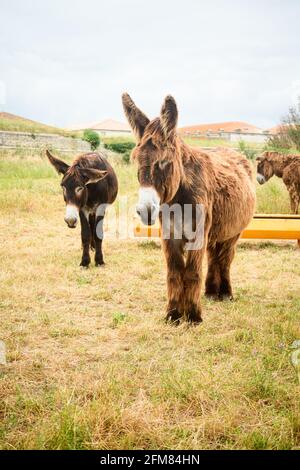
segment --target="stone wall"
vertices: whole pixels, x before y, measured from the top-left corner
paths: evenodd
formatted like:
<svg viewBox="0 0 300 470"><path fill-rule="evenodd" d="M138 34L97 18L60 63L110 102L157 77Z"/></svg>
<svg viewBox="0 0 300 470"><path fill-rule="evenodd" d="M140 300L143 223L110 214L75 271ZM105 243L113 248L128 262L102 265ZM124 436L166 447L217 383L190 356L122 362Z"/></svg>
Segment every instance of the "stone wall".
<svg viewBox="0 0 300 470"><path fill-rule="evenodd" d="M34 134L22 132L16 132L0 131L0 148L7 149L43 149L47 148L57 150L61 152L76 152L81 153L90 151L90 144L78 138L65 137L63 136L52 134Z"/></svg>

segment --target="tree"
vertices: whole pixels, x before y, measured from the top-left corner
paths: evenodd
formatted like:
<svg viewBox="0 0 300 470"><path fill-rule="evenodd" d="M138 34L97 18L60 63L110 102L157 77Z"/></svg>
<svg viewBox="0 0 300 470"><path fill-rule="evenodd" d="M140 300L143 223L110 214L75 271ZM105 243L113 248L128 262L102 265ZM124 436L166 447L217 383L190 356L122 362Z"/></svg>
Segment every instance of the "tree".
<svg viewBox="0 0 300 470"><path fill-rule="evenodd" d="M100 138L98 133L90 129L86 129L88 130L84 130L83 136L83 140L84 140L90 143L92 151L99 147L100 143Z"/></svg>
<svg viewBox="0 0 300 470"><path fill-rule="evenodd" d="M300 95L298 101L298 107L290 107L288 114L283 118L277 135L270 136L268 141L268 145L277 149L284 149L289 150L295 148L300 152Z"/></svg>

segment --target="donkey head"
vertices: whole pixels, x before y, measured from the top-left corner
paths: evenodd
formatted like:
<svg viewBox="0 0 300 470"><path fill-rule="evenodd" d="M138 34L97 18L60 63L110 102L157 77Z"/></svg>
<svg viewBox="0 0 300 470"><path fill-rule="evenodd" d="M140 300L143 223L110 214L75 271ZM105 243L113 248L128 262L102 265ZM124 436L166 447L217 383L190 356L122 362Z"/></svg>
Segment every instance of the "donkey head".
<svg viewBox="0 0 300 470"><path fill-rule="evenodd" d="M160 203L167 203L172 200L178 189L180 183L182 172L182 165L180 151L179 140L176 134L176 128L178 116L177 106L173 97L169 96L166 97L162 107L160 117L150 121L146 115L137 107L128 94L124 93L122 97L123 105L125 113L135 135L137 140L137 145L133 151L132 158L137 162L138 168L138 178L140 186L138 203L136 209L143 222L148 225L154 224L159 212Z"/></svg>
<svg viewBox="0 0 300 470"><path fill-rule="evenodd" d="M274 174L274 169L271 161L273 152L264 152L261 156L257 157L256 162L257 160L257 179L258 183L262 185L263 184L267 182Z"/></svg>
<svg viewBox="0 0 300 470"><path fill-rule="evenodd" d="M92 168L81 168L75 165L71 166L59 159L55 157L47 150L46 153L49 160L59 174L63 175L61 186L63 190L63 195L66 205L65 221L70 228L75 228L78 222L80 209L85 206L88 198L88 190L87 186L92 183L96 183L106 176L107 172Z"/></svg>

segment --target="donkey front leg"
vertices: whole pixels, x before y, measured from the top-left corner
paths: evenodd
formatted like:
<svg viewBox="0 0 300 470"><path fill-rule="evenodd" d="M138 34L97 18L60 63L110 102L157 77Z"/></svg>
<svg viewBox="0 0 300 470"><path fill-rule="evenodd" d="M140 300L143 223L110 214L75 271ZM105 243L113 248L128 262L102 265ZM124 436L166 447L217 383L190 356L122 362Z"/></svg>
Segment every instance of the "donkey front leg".
<svg viewBox="0 0 300 470"><path fill-rule="evenodd" d="M185 267L182 244L178 241L163 239L162 242L163 250L165 255L167 266L167 287L168 299L166 321L170 321L174 323L179 323L180 318L184 315L184 303L183 299L184 295L183 284L183 275Z"/></svg>
<svg viewBox="0 0 300 470"><path fill-rule="evenodd" d="M298 211L300 199L300 193L298 187L297 189L294 185L289 188L290 201L291 209L292 214L298 214Z"/></svg>
<svg viewBox="0 0 300 470"><path fill-rule="evenodd" d="M89 223L85 215L80 211L81 232L82 246L82 259L80 265L84 267L88 267L90 263L90 256L89 252L91 241L91 232Z"/></svg>
<svg viewBox="0 0 300 470"><path fill-rule="evenodd" d="M296 214L297 213L296 210L296 204L294 200L293 196L290 196L290 202L291 212L292 214Z"/></svg>
<svg viewBox="0 0 300 470"><path fill-rule="evenodd" d="M202 322L200 299L201 292L202 274L202 263L204 251L203 249L199 250L188 251L185 270L184 275L184 295L185 311L186 317L188 321L194 323L198 323Z"/></svg>

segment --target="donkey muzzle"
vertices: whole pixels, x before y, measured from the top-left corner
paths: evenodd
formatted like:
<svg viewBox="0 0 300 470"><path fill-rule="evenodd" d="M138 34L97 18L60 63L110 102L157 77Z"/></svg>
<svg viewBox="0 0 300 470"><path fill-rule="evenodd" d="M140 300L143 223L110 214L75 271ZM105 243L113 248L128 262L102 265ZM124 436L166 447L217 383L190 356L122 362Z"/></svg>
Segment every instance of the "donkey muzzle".
<svg viewBox="0 0 300 470"><path fill-rule="evenodd" d="M156 207L158 206L150 205L137 205L136 210L137 213L141 219L144 225L152 225L155 223L159 210L160 209Z"/></svg>
<svg viewBox="0 0 300 470"><path fill-rule="evenodd" d="M261 185L265 183L266 181L265 177L262 175L258 173L256 177L257 180L260 185L261 183Z"/></svg>
<svg viewBox="0 0 300 470"><path fill-rule="evenodd" d="M139 190L139 199L138 203L136 207L136 211L145 225L153 225L158 217L160 204L160 200L158 195L156 191L153 187L141 187Z"/></svg>
<svg viewBox="0 0 300 470"><path fill-rule="evenodd" d="M77 224L79 216L79 213L77 207L73 205L67 205L66 208L66 213L64 219L67 224L69 228L75 228Z"/></svg>

